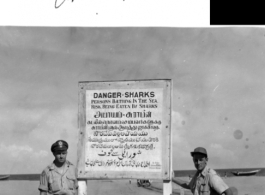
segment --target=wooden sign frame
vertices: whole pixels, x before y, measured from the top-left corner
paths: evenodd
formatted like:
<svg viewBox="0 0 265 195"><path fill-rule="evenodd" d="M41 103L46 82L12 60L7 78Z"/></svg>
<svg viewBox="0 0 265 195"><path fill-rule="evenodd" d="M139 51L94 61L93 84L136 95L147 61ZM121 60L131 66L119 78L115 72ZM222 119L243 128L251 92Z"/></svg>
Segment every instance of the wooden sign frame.
<svg viewBox="0 0 265 195"><path fill-rule="evenodd" d="M145 80L123 81L115 81L93 82L85 81L79 82L78 120L79 126L79 135L77 161L77 174L79 180L100 179L152 179L171 180L172 155L171 116L172 83L170 79L163 79L159 80ZM122 157L130 158L131 167L124 164L130 161L121 160L118 162L123 163L123 166L117 166L113 168L106 167L106 161L92 161L89 159L96 155L94 151L99 151L98 147L103 147L91 142L100 138L94 137L97 126L92 126L95 122L96 118L104 120L108 117L116 117L109 112L100 112L112 110L119 114L115 115L120 118L121 121L126 122L126 117L133 117L132 112L135 118L140 117L147 117L140 120L145 121L144 119L151 119L155 115L154 121L160 120L161 124L151 127L159 129L146 130L145 132L149 133L149 137L140 137L141 141L146 141L148 144L134 144L134 147L141 147L144 145L146 148L142 150L143 154L139 148L139 153L133 152L129 155L125 153L126 149L123 149ZM158 165L151 161L144 166L133 164L137 161L132 160L135 155L139 159L144 158L148 155L153 155L149 159L158 159ZM119 106L121 104L115 104L115 98L120 99L125 102L122 106L127 107L123 113L123 108ZM133 101L136 101L137 112L133 113ZM139 125L134 125L138 129L136 139L140 131ZM154 145L159 148L156 153ZM112 136L104 138L106 140L112 137L119 141ZM135 171L138 165L140 171ZM156 138L151 136L152 134L156 135ZM104 102L109 103L105 106ZM133 145L131 142L127 145ZM98 130L99 133L104 131ZM107 158L105 155L102 159ZM112 148L112 150L112 156L114 153ZM135 140L133 137L131 140ZM136 149L131 151L137 151Z"/></svg>

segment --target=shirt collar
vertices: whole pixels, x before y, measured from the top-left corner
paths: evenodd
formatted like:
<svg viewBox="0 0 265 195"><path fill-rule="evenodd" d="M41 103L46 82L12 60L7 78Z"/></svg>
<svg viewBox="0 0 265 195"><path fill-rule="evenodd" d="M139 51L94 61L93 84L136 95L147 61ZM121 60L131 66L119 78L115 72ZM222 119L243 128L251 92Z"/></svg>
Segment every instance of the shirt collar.
<svg viewBox="0 0 265 195"><path fill-rule="evenodd" d="M205 177L207 172L208 172L208 169L210 169L206 166L208 165L206 165L202 172L197 175L201 175Z"/></svg>
<svg viewBox="0 0 265 195"><path fill-rule="evenodd" d="M51 170L55 169L55 165L53 160L53 163L52 163L48 166L50 170ZM68 161L68 160L66 160L65 164L68 168L71 164L72 163Z"/></svg>

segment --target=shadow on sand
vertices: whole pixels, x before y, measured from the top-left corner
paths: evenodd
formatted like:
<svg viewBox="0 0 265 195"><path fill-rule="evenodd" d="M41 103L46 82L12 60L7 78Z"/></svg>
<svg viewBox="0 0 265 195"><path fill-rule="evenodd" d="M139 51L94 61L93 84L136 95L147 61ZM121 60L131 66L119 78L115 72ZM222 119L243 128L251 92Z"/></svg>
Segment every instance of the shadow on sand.
<svg viewBox="0 0 265 195"><path fill-rule="evenodd" d="M152 185L148 187L144 187L145 189L156 192L164 194L163 193L163 187L161 186ZM181 193L181 189L173 189L172 192L172 194L177 195L182 195ZM182 190L184 191L184 195L192 195L192 193L188 190Z"/></svg>

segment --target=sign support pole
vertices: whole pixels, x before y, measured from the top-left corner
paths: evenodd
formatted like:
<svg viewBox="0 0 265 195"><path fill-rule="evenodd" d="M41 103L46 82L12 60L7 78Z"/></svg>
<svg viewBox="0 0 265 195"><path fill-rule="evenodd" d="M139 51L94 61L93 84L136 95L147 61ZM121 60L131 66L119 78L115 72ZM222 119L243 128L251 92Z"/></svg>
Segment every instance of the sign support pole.
<svg viewBox="0 0 265 195"><path fill-rule="evenodd" d="M171 195L172 193L172 181L168 180L163 180L163 195Z"/></svg>
<svg viewBox="0 0 265 195"><path fill-rule="evenodd" d="M79 185L78 190L78 195L87 195L87 181L85 180L81 180L79 181L78 182L78 187Z"/></svg>
<svg viewBox="0 0 265 195"><path fill-rule="evenodd" d="M172 92L173 86L172 85L170 90L171 90L170 107L170 124L169 122L170 133L169 138L170 136L170 141L169 148L170 146L169 158L170 156L169 161L170 165L169 169L170 171L169 176L170 180L163 180L163 195L172 195L172 180L171 180L173 176L172 173L173 175L172 158L172 139L171 130L172 110L172 97L173 93Z"/></svg>

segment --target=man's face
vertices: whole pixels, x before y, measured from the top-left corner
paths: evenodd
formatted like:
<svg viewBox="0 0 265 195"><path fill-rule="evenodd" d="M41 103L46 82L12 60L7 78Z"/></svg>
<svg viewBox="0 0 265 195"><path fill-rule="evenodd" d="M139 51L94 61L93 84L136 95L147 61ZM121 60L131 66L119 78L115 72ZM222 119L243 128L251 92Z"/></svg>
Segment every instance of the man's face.
<svg viewBox="0 0 265 195"><path fill-rule="evenodd" d="M204 155L199 153L195 153L193 156L193 160L195 167L198 171L202 171L205 167L207 164L208 158Z"/></svg>
<svg viewBox="0 0 265 195"><path fill-rule="evenodd" d="M55 162L56 161L60 163L64 163L66 160L67 155L67 151L65 150L63 151L55 151L53 154L55 158Z"/></svg>

